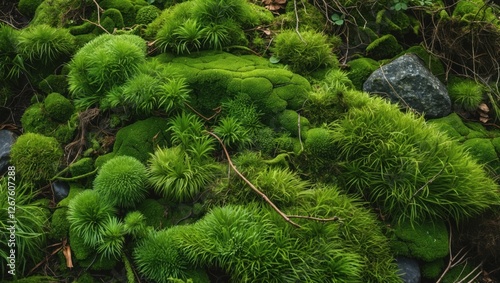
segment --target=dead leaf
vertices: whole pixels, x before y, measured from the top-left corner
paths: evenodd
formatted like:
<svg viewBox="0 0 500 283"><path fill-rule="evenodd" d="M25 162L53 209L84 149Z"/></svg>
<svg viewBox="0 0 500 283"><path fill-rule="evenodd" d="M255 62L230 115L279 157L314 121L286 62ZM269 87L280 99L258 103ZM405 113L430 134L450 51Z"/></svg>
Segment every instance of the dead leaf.
<svg viewBox="0 0 500 283"><path fill-rule="evenodd" d="M63 254L66 260L67 267L69 268L73 268L71 253L71 249L69 245L65 245L63 249Z"/></svg>

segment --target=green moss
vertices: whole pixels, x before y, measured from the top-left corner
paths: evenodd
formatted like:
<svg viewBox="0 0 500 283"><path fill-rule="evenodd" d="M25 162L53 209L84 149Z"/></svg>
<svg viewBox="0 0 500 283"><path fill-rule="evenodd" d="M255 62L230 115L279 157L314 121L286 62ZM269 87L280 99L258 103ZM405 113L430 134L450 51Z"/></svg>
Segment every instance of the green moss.
<svg viewBox="0 0 500 283"><path fill-rule="evenodd" d="M401 255L421 260L427 262L431 262L447 256L449 251L449 243L448 232L445 224L441 221L427 221L424 223L419 224L401 223L395 226L395 234L398 239L400 245L406 246L406 249L399 249L399 251L407 250L408 254L401 253Z"/></svg>
<svg viewBox="0 0 500 283"><path fill-rule="evenodd" d="M81 187L81 185L75 183L71 183L70 186L70 188L68 196L60 201L57 205L57 207L67 207L70 201L76 196L85 190L85 188Z"/></svg>
<svg viewBox="0 0 500 283"><path fill-rule="evenodd" d="M31 26L45 24L55 27L64 27L71 18L64 15L70 10L77 10L81 4L80 0L48 0L41 2L41 3L36 10L35 15L30 23Z"/></svg>
<svg viewBox="0 0 500 283"><path fill-rule="evenodd" d="M488 165L494 168L499 168L500 162L494 146L490 140L485 138L473 138L465 141L463 144L468 150L468 151L473 157L477 159L480 164Z"/></svg>
<svg viewBox="0 0 500 283"><path fill-rule="evenodd" d="M29 18L33 17L37 8L43 1L44 0L19 0L18 6L19 12L20 12L25 16Z"/></svg>
<svg viewBox="0 0 500 283"><path fill-rule="evenodd" d="M429 262L422 264L421 271L422 277L430 279L437 279L441 274L441 273L445 266L445 262L444 259L440 258L441 259L436 259L435 261Z"/></svg>
<svg viewBox="0 0 500 283"><path fill-rule="evenodd" d="M168 128L168 122L164 119L157 117L153 117L145 120L142 120L128 126L122 128L118 131L113 149L113 153L117 155L125 155L133 157L144 163L150 158L149 154L152 153L157 146L166 146L168 141L170 140L165 130Z"/></svg>
<svg viewBox="0 0 500 283"><path fill-rule="evenodd" d="M312 128L307 131L306 135L306 139L304 145L304 149L310 154L314 157L319 158L327 158L333 154L334 150L334 144L332 139L331 134L327 129L321 128Z"/></svg>
<svg viewBox="0 0 500 283"><path fill-rule="evenodd" d="M149 6L145 6L138 10L136 17L136 23L139 24L148 24L152 22L161 14L161 10L155 6L151 5L147 5Z"/></svg>
<svg viewBox="0 0 500 283"><path fill-rule="evenodd" d="M298 137L299 129L299 123L300 125L300 132L302 137L305 137L307 132L309 128L309 122L307 118L301 116L299 121L299 116L297 112L293 110L284 110L278 117L279 124L294 137Z"/></svg>
<svg viewBox="0 0 500 283"><path fill-rule="evenodd" d="M53 277L49 276L37 275L33 276L29 276L24 278L14 280L16 281L14 282L27 283L48 283L57 282L57 279Z"/></svg>
<svg viewBox="0 0 500 283"><path fill-rule="evenodd" d="M82 35L90 33L95 29L95 25L94 25L91 23L86 21L81 24L77 26L72 26L68 28L69 32L73 35Z"/></svg>
<svg viewBox="0 0 500 283"><path fill-rule="evenodd" d="M459 19L464 22L469 23L473 21L483 21L495 24L500 23L494 12L492 8L487 5L484 0L461 0L457 2L457 3L452 13L452 17Z"/></svg>
<svg viewBox="0 0 500 283"><path fill-rule="evenodd" d="M376 60L388 59L393 57L400 53L403 49L394 36L390 34L387 34L377 39L371 43L366 47L366 54L367 56Z"/></svg>
<svg viewBox="0 0 500 283"><path fill-rule="evenodd" d="M101 16L101 20L108 18L112 20L114 24L114 27L118 29L122 29L124 26L124 20L121 12L117 9L111 8L109 8L104 11ZM110 32L114 31L111 28ZM122 1L125 2L127 1Z"/></svg>
<svg viewBox="0 0 500 283"><path fill-rule="evenodd" d="M147 199L140 203L137 208L144 216L146 221L146 224L155 228L156 229L160 229L166 227L168 222L166 218L168 214L168 208L156 200L152 199Z"/></svg>
<svg viewBox="0 0 500 283"><path fill-rule="evenodd" d="M305 74L309 73L318 69L332 67L338 65L338 61L335 55L332 51L333 47L328 41L326 37L322 34L314 31L303 31L299 36L295 30L286 30L275 36L274 45L271 50L281 61L280 62L288 65L290 69L294 72Z"/></svg>
<svg viewBox="0 0 500 283"><path fill-rule="evenodd" d="M96 168L98 168L102 166L105 163L114 157L115 157L116 154L113 152L111 152L106 154L98 156L96 159L94 164Z"/></svg>
<svg viewBox="0 0 500 283"><path fill-rule="evenodd" d="M372 73L380 67L380 64L376 61L370 58L359 58L348 62L347 64L349 67L348 77L352 82L356 89L361 90L363 89L363 85L364 83Z"/></svg>
<svg viewBox="0 0 500 283"><path fill-rule="evenodd" d="M325 20L325 14L319 11L317 7L307 2L303 2L299 5L297 5L297 15L293 7L294 2L288 2L286 9L286 13L280 15L274 18L273 27L278 30L281 29L295 29L296 25L297 17L300 19L300 23L299 27L301 31L309 29L314 30L323 30L325 27L326 18Z"/></svg>
<svg viewBox="0 0 500 283"><path fill-rule="evenodd" d="M170 62L173 71L179 73L186 78L192 90L192 103L197 110L209 115L213 115L213 109L220 106L223 101L241 94L251 97L256 106L265 114L273 115L286 108L293 109L299 109L303 104L311 88L309 83L306 79L287 70L272 68L267 60L252 55L238 56L222 52L201 52L189 56L170 59L165 57L161 58L165 63Z"/></svg>
<svg viewBox="0 0 500 283"><path fill-rule="evenodd" d="M70 163L69 169L71 173L72 176L79 176L91 172L95 169L94 166L94 161L93 159L88 157L84 157L75 162L71 164Z"/></svg>
<svg viewBox="0 0 500 283"><path fill-rule="evenodd" d="M93 283L95 282L94 278L89 274L91 273L85 272L76 279L73 283Z"/></svg>
<svg viewBox="0 0 500 283"><path fill-rule="evenodd" d="M118 10L121 14L123 18L123 25L129 27L135 24L135 21L137 10L144 6L148 4L144 1L119 0L104 0L100 2L100 5L103 9L108 10L112 8Z"/></svg>
<svg viewBox="0 0 500 283"><path fill-rule="evenodd" d="M66 78L66 76L62 75L57 75L51 74L44 79L38 84L38 88L43 92L47 94L55 92L59 93L64 95L67 91L68 85Z"/></svg>
<svg viewBox="0 0 500 283"><path fill-rule="evenodd" d="M58 123L48 118L48 116L44 110L42 103L36 103L27 108L23 114L21 121L23 127L26 132L41 133L48 135L52 135L55 130L58 126Z"/></svg>
<svg viewBox="0 0 500 283"><path fill-rule="evenodd" d="M476 110L483 100L484 88L482 85L472 80L466 79L457 79L449 81L451 82L448 85L448 93L455 107L467 111L472 111Z"/></svg>
<svg viewBox="0 0 500 283"><path fill-rule="evenodd" d="M445 274L441 282L444 283L468 282L473 282L475 276L478 272L478 271L474 269L474 265L470 264L467 260L466 262L455 266Z"/></svg>
<svg viewBox="0 0 500 283"><path fill-rule="evenodd" d="M49 117L59 122L67 122L72 115L74 111L74 107L70 100L58 93L54 93L49 94L44 101L45 110Z"/></svg>
<svg viewBox="0 0 500 283"><path fill-rule="evenodd" d="M25 133L19 137L12 147L11 152L11 163L16 166L17 172L23 177L25 181L34 183L46 181L57 173L60 162L63 156L63 152L55 138L43 136L44 135L33 133Z"/></svg>
<svg viewBox="0 0 500 283"><path fill-rule="evenodd" d="M454 112L449 115L445 117L430 120L430 123L434 125L442 131L446 132L449 136L458 140L463 140L462 136L463 137L468 136L472 130L466 126L458 114Z"/></svg>
<svg viewBox="0 0 500 283"><path fill-rule="evenodd" d="M59 241L67 237L69 232L70 225L66 218L67 218L67 207L63 207L56 209L52 215L50 228L50 232L49 237L54 240Z"/></svg>
<svg viewBox="0 0 500 283"><path fill-rule="evenodd" d="M96 254L96 251L92 248L85 244L82 237L80 237L78 233L74 232L74 229L70 229L69 232L69 243L71 247L72 253L77 261L81 261L91 257Z"/></svg>

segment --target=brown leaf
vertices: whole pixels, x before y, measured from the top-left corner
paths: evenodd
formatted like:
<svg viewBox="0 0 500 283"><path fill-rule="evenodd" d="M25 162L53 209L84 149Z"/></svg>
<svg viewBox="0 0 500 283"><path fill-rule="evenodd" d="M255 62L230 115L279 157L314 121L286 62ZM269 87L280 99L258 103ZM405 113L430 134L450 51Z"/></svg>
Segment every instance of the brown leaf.
<svg viewBox="0 0 500 283"><path fill-rule="evenodd" d="M71 255L71 249L69 245L65 245L63 249L63 254L66 259L66 263L68 268L73 268L72 260Z"/></svg>
<svg viewBox="0 0 500 283"><path fill-rule="evenodd" d="M488 117L480 117L479 120L483 123L487 123L489 119Z"/></svg>

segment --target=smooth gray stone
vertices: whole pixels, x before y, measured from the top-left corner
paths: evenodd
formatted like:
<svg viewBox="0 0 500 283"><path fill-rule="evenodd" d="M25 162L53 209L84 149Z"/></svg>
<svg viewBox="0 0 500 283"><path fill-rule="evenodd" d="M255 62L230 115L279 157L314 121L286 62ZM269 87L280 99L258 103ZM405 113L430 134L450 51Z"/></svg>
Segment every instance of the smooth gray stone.
<svg viewBox="0 0 500 283"><path fill-rule="evenodd" d="M403 282L408 283L420 283L421 281L421 276L420 269L419 265L417 261L413 259L404 257L397 257L396 259L399 271L398 272L399 276L403 279Z"/></svg>

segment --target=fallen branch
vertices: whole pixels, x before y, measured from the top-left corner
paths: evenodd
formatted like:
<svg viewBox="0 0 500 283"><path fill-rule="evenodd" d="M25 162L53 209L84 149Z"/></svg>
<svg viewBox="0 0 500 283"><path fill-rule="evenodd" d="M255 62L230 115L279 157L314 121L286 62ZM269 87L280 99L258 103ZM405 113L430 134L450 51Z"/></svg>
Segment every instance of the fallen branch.
<svg viewBox="0 0 500 283"><path fill-rule="evenodd" d="M235 172L251 189L265 200L284 220L296 227L301 228L300 225L291 220L291 218L306 219L324 222L337 221L342 220L336 216L329 218L321 218L308 216L294 215L287 215L283 212L262 192L245 177L236 167L233 163L227 150L223 142L217 135L212 132L207 132L212 136L220 143L227 158L228 162L230 166Z"/></svg>

